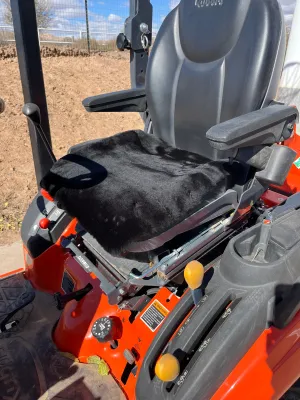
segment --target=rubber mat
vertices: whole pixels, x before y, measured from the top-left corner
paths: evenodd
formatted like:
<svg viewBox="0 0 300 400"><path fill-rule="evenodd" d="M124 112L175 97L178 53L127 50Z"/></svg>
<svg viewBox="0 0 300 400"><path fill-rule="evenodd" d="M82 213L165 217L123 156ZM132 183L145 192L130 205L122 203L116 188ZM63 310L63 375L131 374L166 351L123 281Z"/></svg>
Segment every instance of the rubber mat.
<svg viewBox="0 0 300 400"><path fill-rule="evenodd" d="M300 400L300 378L293 386L281 399L282 400Z"/></svg>
<svg viewBox="0 0 300 400"><path fill-rule="evenodd" d="M26 320L25 306L29 305L35 298L35 292L28 281L26 281L20 273L11 277L0 280L0 336L1 338L1 333L5 328L6 322L11 321L16 321L24 324ZM16 331L16 328L13 330Z"/></svg>
<svg viewBox="0 0 300 400"><path fill-rule="evenodd" d="M59 317L59 313L55 307L52 296L37 292L34 300L16 313L10 320L19 322L9 330L0 334L0 400L34 400L38 399L47 400L61 399L84 400L123 400L124 396L111 376L99 376L97 366L77 363L65 357L58 352L51 339L52 329ZM0 324L4 317L25 299L28 300L32 295L33 290L20 274L15 276L0 280Z"/></svg>

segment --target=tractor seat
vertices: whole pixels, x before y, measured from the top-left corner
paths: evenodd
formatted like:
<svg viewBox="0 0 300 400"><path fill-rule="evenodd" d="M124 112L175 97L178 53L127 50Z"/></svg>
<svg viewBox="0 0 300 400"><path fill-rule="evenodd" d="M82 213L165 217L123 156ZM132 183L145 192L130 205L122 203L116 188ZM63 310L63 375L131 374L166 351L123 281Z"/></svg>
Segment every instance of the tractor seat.
<svg viewBox="0 0 300 400"><path fill-rule="evenodd" d="M180 234L218 218L227 218L254 204L270 184L282 184L294 159L295 154L286 147L274 145L291 136L298 113L294 108L272 103L277 91L285 53L285 27L278 0L232 0L209 2L190 0L183 0L163 21L150 54L144 87L87 98L82 102L88 112L105 112L134 111L143 113L149 122L145 131L130 131L108 138L80 144L55 164L41 182L41 186L52 195L59 206L78 219L81 225L110 253L123 257L128 253L147 252L158 248Z"/></svg>
<svg viewBox="0 0 300 400"><path fill-rule="evenodd" d="M142 131L128 131L105 139L88 142L75 147L73 151L58 161L41 182L41 186L57 201L59 207L78 219L83 227L98 240L107 252L118 255L127 251L132 243L146 241L159 235L178 225L187 218L222 195L232 186L233 180L229 173L230 167L221 162L211 161L197 154L171 147L159 139Z"/></svg>

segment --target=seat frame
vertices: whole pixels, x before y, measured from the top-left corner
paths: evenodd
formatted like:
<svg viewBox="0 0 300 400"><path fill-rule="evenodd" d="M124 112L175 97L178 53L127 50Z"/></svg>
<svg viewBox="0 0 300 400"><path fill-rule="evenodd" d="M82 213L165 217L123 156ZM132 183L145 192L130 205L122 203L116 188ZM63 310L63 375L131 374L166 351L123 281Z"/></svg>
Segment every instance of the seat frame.
<svg viewBox="0 0 300 400"><path fill-rule="evenodd" d="M168 285L176 290L176 280L180 275L186 263L193 259L201 257L205 255L213 249L239 232L247 224L250 214L249 210L245 210L238 218L234 218L235 213L222 217L216 219L207 225L200 225L204 227L196 236L174 249L164 256L153 265L145 269L138 275L133 269L127 278L123 276L113 267L103 262L103 258L98 256L95 247L93 250L90 241L90 235L79 228L78 234L66 238L62 241L61 245L72 254L73 257L86 272L95 274L100 282L100 287L107 296L110 304L119 304L119 308L134 310L141 299L137 293L144 287L159 287ZM122 301L125 296L128 300Z"/></svg>

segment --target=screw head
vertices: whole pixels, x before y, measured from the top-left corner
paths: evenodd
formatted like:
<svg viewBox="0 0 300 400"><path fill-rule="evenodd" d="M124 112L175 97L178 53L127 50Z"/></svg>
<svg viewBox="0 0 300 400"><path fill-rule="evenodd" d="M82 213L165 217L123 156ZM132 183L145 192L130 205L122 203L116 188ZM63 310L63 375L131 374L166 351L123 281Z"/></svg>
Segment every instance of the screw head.
<svg viewBox="0 0 300 400"><path fill-rule="evenodd" d="M145 23L141 23L140 26L140 31L145 34L148 34L149 32L149 28L147 24Z"/></svg>
<svg viewBox="0 0 300 400"><path fill-rule="evenodd" d="M119 287L119 291L120 295L124 296L126 294L126 290L125 289L121 287L120 289Z"/></svg>
<svg viewBox="0 0 300 400"><path fill-rule="evenodd" d="M120 303L123 299L123 297L121 296L117 296L117 302Z"/></svg>

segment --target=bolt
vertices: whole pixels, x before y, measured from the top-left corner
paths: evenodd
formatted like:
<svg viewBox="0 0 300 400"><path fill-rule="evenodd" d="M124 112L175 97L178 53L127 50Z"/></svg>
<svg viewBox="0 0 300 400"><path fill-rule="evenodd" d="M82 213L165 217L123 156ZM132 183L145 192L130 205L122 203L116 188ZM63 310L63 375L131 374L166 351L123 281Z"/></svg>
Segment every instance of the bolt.
<svg viewBox="0 0 300 400"><path fill-rule="evenodd" d="M117 299L117 303L120 303L123 299L123 297L122 296L118 296Z"/></svg>
<svg viewBox="0 0 300 400"><path fill-rule="evenodd" d="M121 287L120 289L119 287L119 291L120 295L124 296L126 294L126 290L125 289Z"/></svg>
<svg viewBox="0 0 300 400"><path fill-rule="evenodd" d="M149 28L147 24L145 23L141 23L140 26L140 31L144 34L148 34L149 32Z"/></svg>
<svg viewBox="0 0 300 400"><path fill-rule="evenodd" d="M157 275L159 279L162 284L165 284L165 280L166 282L168 278L167 277L162 271L157 271Z"/></svg>

